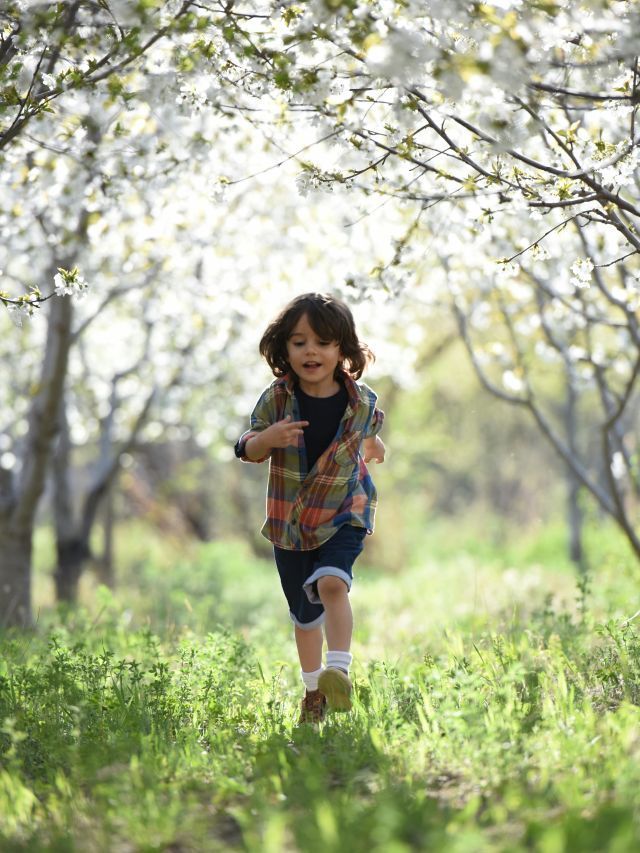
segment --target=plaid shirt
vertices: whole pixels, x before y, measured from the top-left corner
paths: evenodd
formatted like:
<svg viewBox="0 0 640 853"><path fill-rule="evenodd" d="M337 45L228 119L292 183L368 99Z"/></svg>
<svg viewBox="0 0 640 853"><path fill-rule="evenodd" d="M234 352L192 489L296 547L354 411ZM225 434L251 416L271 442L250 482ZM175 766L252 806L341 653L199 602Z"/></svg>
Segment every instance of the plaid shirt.
<svg viewBox="0 0 640 853"><path fill-rule="evenodd" d="M373 532L377 493L365 463L359 453L363 439L376 435L382 428L384 413L376 407L377 395L364 383L356 383L344 370L342 376L348 395L348 402L334 439L319 458L311 470L307 472L307 461L303 435L299 436L298 444L275 449L256 462L270 461L266 508L267 518L260 532L276 546L289 550L313 550L326 541L344 524L351 524ZM295 421L301 420L292 374L276 380L262 392L249 419L251 428L240 437L235 448L236 456L247 462L253 461L246 456L245 445L250 438L288 415Z"/></svg>

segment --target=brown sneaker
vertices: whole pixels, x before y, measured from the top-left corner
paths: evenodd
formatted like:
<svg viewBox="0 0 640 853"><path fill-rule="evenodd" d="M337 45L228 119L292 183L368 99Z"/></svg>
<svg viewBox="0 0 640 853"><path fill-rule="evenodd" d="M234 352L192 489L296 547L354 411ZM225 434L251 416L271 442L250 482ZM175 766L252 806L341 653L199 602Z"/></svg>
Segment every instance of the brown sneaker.
<svg viewBox="0 0 640 853"><path fill-rule="evenodd" d="M318 682L318 690L326 696L329 708L333 710L339 710L346 711L351 709L352 705L351 699L352 685L348 676L343 670L333 667L328 667L320 674Z"/></svg>
<svg viewBox="0 0 640 853"><path fill-rule="evenodd" d="M319 690L307 690L301 704L301 712L298 725L302 725L306 723L318 723L323 721L325 717L326 707L327 701L325 695Z"/></svg>

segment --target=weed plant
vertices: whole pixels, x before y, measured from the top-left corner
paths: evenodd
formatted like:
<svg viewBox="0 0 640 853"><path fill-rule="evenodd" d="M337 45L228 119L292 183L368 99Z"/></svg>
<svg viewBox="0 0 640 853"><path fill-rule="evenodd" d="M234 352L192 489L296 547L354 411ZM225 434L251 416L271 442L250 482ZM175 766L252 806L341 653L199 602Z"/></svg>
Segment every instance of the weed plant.
<svg viewBox="0 0 640 853"><path fill-rule="evenodd" d="M598 584L582 584L550 562L513 568L478 562L469 552L436 564L419 563L391 577L358 568L353 593L356 622L353 713L330 716L319 729L296 727L301 690L291 631L271 564L255 559L237 542L210 544L163 572L153 563L141 564L115 596L100 588L93 607L43 612L37 631L5 634L0 641L0 849L10 851L330 851L396 853L417 850L475 853L479 851L635 851L640 847L640 637L635 623L606 604L602 590L633 574L631 565L603 565ZM623 580L630 601L633 585Z"/></svg>

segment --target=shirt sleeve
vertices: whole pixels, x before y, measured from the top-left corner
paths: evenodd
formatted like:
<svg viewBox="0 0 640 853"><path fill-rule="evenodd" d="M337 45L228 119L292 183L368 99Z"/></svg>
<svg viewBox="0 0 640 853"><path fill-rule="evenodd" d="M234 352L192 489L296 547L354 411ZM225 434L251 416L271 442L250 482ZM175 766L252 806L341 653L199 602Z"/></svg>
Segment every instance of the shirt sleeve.
<svg viewBox="0 0 640 853"><path fill-rule="evenodd" d="M261 463L271 456L271 452L260 458L255 460L249 458L246 454L246 445L249 439L263 431L277 420L275 400L275 395L272 386L266 389L262 393L255 405L250 417L250 429L244 432L235 444L234 450L236 457L245 462L252 462Z"/></svg>
<svg viewBox="0 0 640 853"><path fill-rule="evenodd" d="M368 423L364 433L364 438L369 438L378 434L382 428L384 420L384 411L374 406L373 413Z"/></svg>

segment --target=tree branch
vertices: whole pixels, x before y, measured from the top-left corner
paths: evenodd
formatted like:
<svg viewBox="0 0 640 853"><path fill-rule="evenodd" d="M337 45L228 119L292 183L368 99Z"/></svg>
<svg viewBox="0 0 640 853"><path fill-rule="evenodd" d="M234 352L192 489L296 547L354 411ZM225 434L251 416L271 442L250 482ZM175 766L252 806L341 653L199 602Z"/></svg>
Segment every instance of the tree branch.
<svg viewBox="0 0 640 853"><path fill-rule="evenodd" d="M576 90L540 83L528 83L528 88L556 95L565 95L581 99L593 101L597 102L602 101L616 101L616 100L636 102L638 97L633 94L629 95L622 95L606 93L595 93Z"/></svg>

